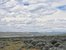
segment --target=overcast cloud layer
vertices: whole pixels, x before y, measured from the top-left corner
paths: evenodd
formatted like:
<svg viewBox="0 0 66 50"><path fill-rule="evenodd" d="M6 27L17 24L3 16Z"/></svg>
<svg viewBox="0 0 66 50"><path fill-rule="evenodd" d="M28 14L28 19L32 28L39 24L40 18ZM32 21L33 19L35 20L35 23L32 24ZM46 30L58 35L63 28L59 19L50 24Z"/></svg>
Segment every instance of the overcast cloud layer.
<svg viewBox="0 0 66 50"><path fill-rule="evenodd" d="M66 0L1 0L0 3L0 32L66 32Z"/></svg>

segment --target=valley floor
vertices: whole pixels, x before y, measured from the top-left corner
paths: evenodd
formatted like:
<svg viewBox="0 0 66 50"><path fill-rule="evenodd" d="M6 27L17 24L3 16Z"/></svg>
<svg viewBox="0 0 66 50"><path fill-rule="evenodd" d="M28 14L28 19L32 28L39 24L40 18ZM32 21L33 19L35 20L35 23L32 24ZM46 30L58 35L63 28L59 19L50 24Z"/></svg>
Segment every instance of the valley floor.
<svg viewBox="0 0 66 50"><path fill-rule="evenodd" d="M66 36L37 36L35 37L10 37L4 38L0 38L0 50L66 50Z"/></svg>

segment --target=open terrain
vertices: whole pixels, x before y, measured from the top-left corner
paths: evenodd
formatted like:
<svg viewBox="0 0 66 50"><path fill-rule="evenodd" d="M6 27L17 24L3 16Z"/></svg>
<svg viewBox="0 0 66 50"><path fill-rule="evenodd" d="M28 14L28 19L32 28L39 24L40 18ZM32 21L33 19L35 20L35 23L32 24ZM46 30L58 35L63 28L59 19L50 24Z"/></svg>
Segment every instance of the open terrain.
<svg viewBox="0 0 66 50"><path fill-rule="evenodd" d="M66 36L35 36L31 37L1 37L0 40L0 50L66 50Z"/></svg>

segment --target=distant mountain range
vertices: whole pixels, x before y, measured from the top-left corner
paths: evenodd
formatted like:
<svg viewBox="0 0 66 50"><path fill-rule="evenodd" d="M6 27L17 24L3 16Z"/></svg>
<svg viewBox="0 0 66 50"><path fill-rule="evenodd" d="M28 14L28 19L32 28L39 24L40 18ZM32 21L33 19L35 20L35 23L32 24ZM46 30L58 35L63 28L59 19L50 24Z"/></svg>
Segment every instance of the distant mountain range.
<svg viewBox="0 0 66 50"><path fill-rule="evenodd" d="M57 36L55 35L62 36L66 36L66 33L64 32L0 32L0 37L27 37L40 36Z"/></svg>

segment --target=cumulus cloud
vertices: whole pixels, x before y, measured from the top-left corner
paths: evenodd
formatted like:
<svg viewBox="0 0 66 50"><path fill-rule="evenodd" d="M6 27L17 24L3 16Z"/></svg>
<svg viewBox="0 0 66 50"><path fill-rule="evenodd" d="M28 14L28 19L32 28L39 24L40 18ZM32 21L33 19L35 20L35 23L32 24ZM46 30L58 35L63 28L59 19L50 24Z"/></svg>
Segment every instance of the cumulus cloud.
<svg viewBox="0 0 66 50"><path fill-rule="evenodd" d="M50 32L55 31L59 32L61 29L63 33L64 32L63 29L63 27L65 31L66 29L64 28L66 28L65 24L66 25L65 21L66 23L66 16L65 18L66 14L66 13L61 11L57 9L56 8L57 4L59 7L62 3L62 5L66 3L64 3L65 0L62 2L61 2L54 0L56 1L51 0L49 3L49 0L45 1L47 0L36 0L36 2L32 0L31 1L25 0L27 1L17 0L11 0L5 3L4 2L5 0L0 3L1 4L0 7L0 29L1 27L0 31L4 31L9 32L9 31L12 32L10 31L20 32L24 32L25 31L30 32L34 31L32 32L48 32L49 31ZM24 5L23 5L26 1L27 2L30 4L26 6ZM19 3L20 3L22 4L20 5ZM17 2L20 1L21 1L21 2ZM62 17L63 15L63 19Z"/></svg>

